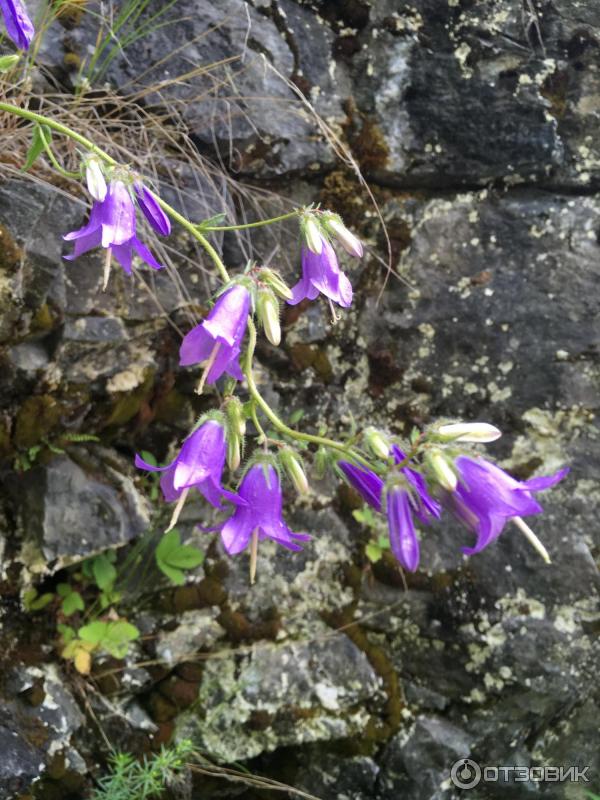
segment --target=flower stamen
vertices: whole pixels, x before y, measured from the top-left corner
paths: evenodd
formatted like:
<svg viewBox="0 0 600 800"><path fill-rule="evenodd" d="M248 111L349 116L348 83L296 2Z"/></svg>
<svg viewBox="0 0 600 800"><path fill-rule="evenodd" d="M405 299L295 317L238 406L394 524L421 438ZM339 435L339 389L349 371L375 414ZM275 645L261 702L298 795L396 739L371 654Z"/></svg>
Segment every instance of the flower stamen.
<svg viewBox="0 0 600 800"><path fill-rule="evenodd" d="M551 560L548 552L540 540L529 526L524 521L521 517L517 516L511 518L512 520L525 536L530 543L543 559L545 563L550 564Z"/></svg>
<svg viewBox="0 0 600 800"><path fill-rule="evenodd" d="M103 280L103 284L102 291L106 291L109 279L111 269L112 257L112 250L109 246L106 250L104 262Z"/></svg>
<svg viewBox="0 0 600 800"><path fill-rule="evenodd" d="M220 346L220 342L217 341L214 346L209 356L198 384L195 390L196 394L201 395L203 392L204 387L209 372L214 364L218 354Z"/></svg>
<svg viewBox="0 0 600 800"><path fill-rule="evenodd" d="M258 544L258 528L255 528L252 533L250 547L250 582L252 585L255 583L255 579L257 566Z"/></svg>
<svg viewBox="0 0 600 800"><path fill-rule="evenodd" d="M164 532L167 532L173 529L177 523L178 520L189 493L190 487L187 487L182 491L180 496L174 509L169 525Z"/></svg>

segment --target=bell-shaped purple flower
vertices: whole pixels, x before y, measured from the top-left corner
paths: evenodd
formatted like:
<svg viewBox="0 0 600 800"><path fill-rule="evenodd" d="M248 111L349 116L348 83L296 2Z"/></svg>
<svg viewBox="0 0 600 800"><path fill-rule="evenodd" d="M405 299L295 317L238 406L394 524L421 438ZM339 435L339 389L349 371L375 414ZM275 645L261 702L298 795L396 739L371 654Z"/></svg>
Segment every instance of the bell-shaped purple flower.
<svg viewBox="0 0 600 800"><path fill-rule="evenodd" d="M412 515L415 510L410 491L400 486L394 486L386 491L386 510L391 551L402 566L402 567L411 572L415 572L419 564L420 556L419 542L416 533Z"/></svg>
<svg viewBox="0 0 600 800"><path fill-rule="evenodd" d="M205 320L194 328L184 337L180 349L180 365L186 366L208 361L205 382L209 384L213 383L225 372L238 380L242 380L243 376L238 360L241 349L241 344L246 330L250 303L250 297L247 289L240 284L236 284L219 296L214 306Z"/></svg>
<svg viewBox="0 0 600 800"><path fill-rule="evenodd" d="M559 482L568 472L568 468L561 469L552 476L539 477L524 481L517 480L495 465L481 458L472 458L460 455L455 462L459 478L456 491L443 494L442 502L454 515L477 535L475 546L462 548L463 552L470 555L481 551L499 536L508 520L542 512L542 508L531 493L549 488Z"/></svg>
<svg viewBox="0 0 600 800"><path fill-rule="evenodd" d="M35 33L33 25L25 7L21 0L0 0L0 9L4 17L6 28L9 36L16 46L23 50L27 50Z"/></svg>
<svg viewBox="0 0 600 800"><path fill-rule="evenodd" d="M433 518L439 518L441 514L441 506L437 501L433 499L429 493L425 479L421 473L407 466L400 469L411 487L410 497L414 513L423 524L427 524L431 522ZM392 451L396 464L400 464L406 460L406 455L398 446L394 445Z"/></svg>
<svg viewBox="0 0 600 800"><path fill-rule="evenodd" d="M243 478L238 491L242 504L237 505L233 514L222 526L221 535L224 547L230 555L237 554L247 547L255 530L259 541L269 537L290 550L296 551L302 549L297 541L306 541L311 538L306 534L292 532L282 517L282 492L278 474L272 465L256 463L248 471Z"/></svg>
<svg viewBox="0 0 600 800"><path fill-rule="evenodd" d="M134 183L134 190L139 207L153 229L158 233L164 236L170 235L171 230L171 223L169 218L163 210L152 193L140 182Z"/></svg>
<svg viewBox="0 0 600 800"><path fill-rule="evenodd" d="M221 479L226 457L226 445L224 428L218 421L209 419L189 436L185 440L177 457L169 464L163 467L159 467L150 464L136 454L135 464L138 468L154 472L163 472L160 483L165 501L172 502L179 499L183 491L195 487L213 507L221 508L221 499L224 498L233 502L238 502L237 496L222 487Z"/></svg>
<svg viewBox="0 0 600 800"><path fill-rule="evenodd" d="M292 298L286 302L294 306L306 298L314 300L320 292L330 300L346 308L350 306L352 302L353 293L351 284L345 274L341 272L336 255L331 245L327 240L323 238L321 252L317 254L307 247L302 247L302 278L292 289Z"/></svg>
<svg viewBox="0 0 600 800"><path fill-rule="evenodd" d="M381 499L384 482L375 472L357 466L349 462L341 461L337 463L349 482L359 493L367 503L377 511L381 511Z"/></svg>
<svg viewBox="0 0 600 800"><path fill-rule="evenodd" d="M63 239L75 242L73 254L64 257L71 260L98 246L109 249L127 273L131 272L133 250L150 266L155 269L162 269L150 251L136 236L136 217L135 206L128 190L121 180L110 181L104 200L94 202L87 225L78 230L66 234Z"/></svg>

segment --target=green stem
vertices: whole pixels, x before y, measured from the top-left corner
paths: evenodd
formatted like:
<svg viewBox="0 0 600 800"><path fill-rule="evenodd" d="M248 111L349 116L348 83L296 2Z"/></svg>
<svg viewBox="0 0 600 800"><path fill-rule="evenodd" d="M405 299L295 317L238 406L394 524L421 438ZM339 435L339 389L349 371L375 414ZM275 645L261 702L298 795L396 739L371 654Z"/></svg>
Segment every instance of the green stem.
<svg viewBox="0 0 600 800"><path fill-rule="evenodd" d="M49 142L47 141L42 127L40 127L38 131L47 155L50 161L54 167L63 177L71 179L81 179L81 172L72 172L63 168L57 160L53 153Z"/></svg>
<svg viewBox="0 0 600 800"><path fill-rule="evenodd" d="M296 216L302 212L302 209L295 209L294 211L272 218L244 224L225 226L209 226L205 227L200 223L197 227L201 229L203 232L222 231L244 230L268 225L290 219Z"/></svg>
<svg viewBox="0 0 600 800"><path fill-rule="evenodd" d="M287 426L275 413L261 395L256 385L252 370L252 360L256 344L256 329L253 320L248 318L249 342L244 373L247 381L250 393L257 405L278 431L298 441L303 441L332 449L370 468L370 463L358 453L347 445L329 438L301 432ZM4 111L41 125L46 125L59 133L68 137L99 157L103 162L111 166L118 166L118 162L91 141L65 125L46 116L11 104L0 102L0 111ZM211 258L224 283L229 282L230 277L226 268L218 253L197 227L154 193L151 193L163 210L195 238ZM256 223L250 223L244 226L230 226L229 229L238 229L242 227L256 227L283 219L290 218L300 212L296 210L280 217ZM213 230L224 230L229 228L214 227Z"/></svg>

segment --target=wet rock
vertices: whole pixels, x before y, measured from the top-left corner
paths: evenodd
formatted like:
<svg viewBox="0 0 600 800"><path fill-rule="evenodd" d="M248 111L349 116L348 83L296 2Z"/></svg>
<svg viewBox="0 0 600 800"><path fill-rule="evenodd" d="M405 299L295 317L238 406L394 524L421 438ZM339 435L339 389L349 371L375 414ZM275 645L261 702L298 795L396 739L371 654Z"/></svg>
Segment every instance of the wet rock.
<svg viewBox="0 0 600 800"><path fill-rule="evenodd" d="M50 562L50 569L55 570L68 563L85 558L108 548L122 545L141 533L149 524L149 510L147 502L135 489L131 479L106 462L92 460L92 465L99 470L95 475L87 472L66 456L57 456L46 466L37 468L28 474L25 487L26 501L23 511L27 542L39 549L38 560L34 558L28 544L24 551L25 561L34 572L40 569L44 562Z"/></svg>

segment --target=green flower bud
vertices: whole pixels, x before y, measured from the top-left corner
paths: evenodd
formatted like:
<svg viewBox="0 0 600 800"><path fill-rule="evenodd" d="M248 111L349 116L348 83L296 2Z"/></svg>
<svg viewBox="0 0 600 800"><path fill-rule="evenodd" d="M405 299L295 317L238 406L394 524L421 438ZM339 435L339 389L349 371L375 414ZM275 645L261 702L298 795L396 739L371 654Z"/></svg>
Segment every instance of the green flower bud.
<svg viewBox="0 0 600 800"><path fill-rule="evenodd" d="M279 345L281 340L281 329L279 315L279 304L276 297L271 289L260 289L258 293L257 306L257 314L268 340L275 346Z"/></svg>
<svg viewBox="0 0 600 800"><path fill-rule="evenodd" d="M323 246L323 237L319 225L313 215L307 214L302 217L301 227L306 245L312 252L318 255L322 252Z"/></svg>
<svg viewBox="0 0 600 800"><path fill-rule="evenodd" d="M500 430L489 423L477 422L473 423L455 423L440 425L436 432L440 436L449 441L484 443L492 442L499 438L502 434Z"/></svg>
<svg viewBox="0 0 600 800"><path fill-rule="evenodd" d="M434 478L441 487L451 492L455 491L457 484L457 477L452 464L444 453L440 450L432 450L427 454L426 459L427 464L433 474Z"/></svg>
<svg viewBox="0 0 600 800"><path fill-rule="evenodd" d="M258 275L259 280L266 284L278 295L285 300L290 300L293 296L291 291L279 274L268 268L264 267L259 270Z"/></svg>
<svg viewBox="0 0 600 800"><path fill-rule="evenodd" d="M229 431L243 439L246 431L246 419L243 405L237 396L232 396L227 399L225 405L225 411Z"/></svg>
<svg viewBox="0 0 600 800"><path fill-rule="evenodd" d="M241 454L240 437L236 434L229 434L227 441L227 463L229 468L232 472L237 470L239 468L241 461Z"/></svg>
<svg viewBox="0 0 600 800"><path fill-rule="evenodd" d="M299 494L305 494L309 491L309 487L306 475L302 463L301 459L295 451L289 448L283 448L279 453L279 459L288 476Z"/></svg>
<svg viewBox="0 0 600 800"><path fill-rule="evenodd" d="M390 452L390 443L386 436L380 431L372 427L370 427L365 430L364 435L365 440L372 453L377 457L386 460L389 458Z"/></svg>

